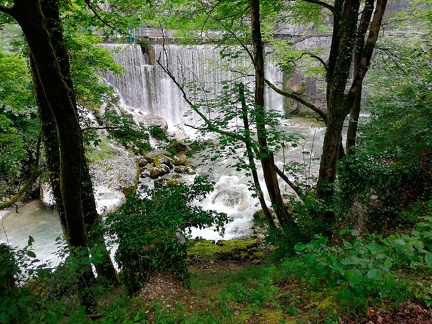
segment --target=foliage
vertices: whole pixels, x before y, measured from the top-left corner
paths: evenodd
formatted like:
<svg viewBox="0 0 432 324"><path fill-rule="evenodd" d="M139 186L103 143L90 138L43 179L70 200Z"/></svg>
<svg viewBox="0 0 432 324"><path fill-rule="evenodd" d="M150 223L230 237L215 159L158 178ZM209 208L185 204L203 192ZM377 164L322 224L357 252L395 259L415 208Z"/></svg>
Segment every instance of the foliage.
<svg viewBox="0 0 432 324"><path fill-rule="evenodd" d="M5 244L0 244L0 261L2 265L0 272L0 322L6 324L24 320L33 307L36 300L32 287L22 285L32 278L36 272L40 274L47 273L43 268L32 249L32 245L34 240L30 235L27 246L22 249L12 248Z"/></svg>
<svg viewBox="0 0 432 324"><path fill-rule="evenodd" d="M397 299L403 286L398 285L394 274L396 270L413 269L418 272L428 272L432 265L431 234L431 217L424 217L424 222L420 223L416 229L407 234L384 237L372 235L366 238L360 237L358 231L350 231L344 230L339 234L344 235L349 233L354 238L350 241L343 240L340 246L329 245L328 238L321 236L316 236L314 240L306 244L298 244L294 247L299 258L292 264L288 263L284 265L301 280L309 281L317 290L323 287L332 289L337 287L338 297L343 301L365 306L369 303L367 301L370 296L378 296L382 299L390 297Z"/></svg>
<svg viewBox="0 0 432 324"><path fill-rule="evenodd" d="M110 232L115 236L118 247L116 254L116 260L121 268L121 277L130 295L136 293L144 284L149 273L155 271L170 270L186 284L190 281L186 266L186 259L187 244L191 227L215 226L216 230L223 231L223 226L228 220L226 215L211 211L206 211L201 207L192 203L196 199L203 199L213 188L213 184L198 176L191 186L183 184L173 187L155 188L142 197L137 194L131 195L125 205L118 211L107 217Z"/></svg>
<svg viewBox="0 0 432 324"><path fill-rule="evenodd" d="M227 302L234 301L243 304L247 304L254 309L261 309L271 305L271 303L275 302L275 294L277 290L273 285L273 282L270 276L271 269L265 268L260 268L254 273L251 272L247 273L243 273L243 277L238 276L233 280L228 279L227 283L220 295L220 301Z"/></svg>
<svg viewBox="0 0 432 324"><path fill-rule="evenodd" d="M430 170L432 143L431 131L432 125L430 86L432 81L430 77L430 53L422 48L428 46L423 40L412 38L412 44L390 38L380 45L380 59L377 66L371 70L371 77L379 81L383 86L369 92L368 102L364 103L370 114L365 123L360 123L359 128L360 133L355 155L343 160L339 175L339 188L340 192L337 205L343 214L355 204L360 205L363 211L356 210L368 225L376 229L403 224L410 220L403 219L403 214L409 206L419 200L424 201L430 199L432 192L432 180ZM354 224L358 217L354 217Z"/></svg>
<svg viewBox="0 0 432 324"><path fill-rule="evenodd" d="M142 126L138 126L132 121L132 116L128 115L119 115L115 113L107 112L109 113L104 114L104 117L108 126L109 132L108 138L116 140L120 144L124 147L133 151L143 153L151 150L149 139L148 129Z"/></svg>
<svg viewBox="0 0 432 324"><path fill-rule="evenodd" d="M13 177L20 176L27 168L28 161L34 158L32 152L36 147L38 132L38 122L29 71L24 58L16 54L7 55L0 51L0 174L4 177Z"/></svg>
<svg viewBox="0 0 432 324"><path fill-rule="evenodd" d="M288 227L290 226L269 229L265 240L269 244L277 248L273 255L278 259L293 254L295 245L300 242L309 242L317 234L327 235L333 231L333 226L314 216L317 214L324 211L324 206L323 201L319 199L311 192L303 197L301 201L295 196L290 196L289 201L287 205L290 216L295 220L295 226Z"/></svg>

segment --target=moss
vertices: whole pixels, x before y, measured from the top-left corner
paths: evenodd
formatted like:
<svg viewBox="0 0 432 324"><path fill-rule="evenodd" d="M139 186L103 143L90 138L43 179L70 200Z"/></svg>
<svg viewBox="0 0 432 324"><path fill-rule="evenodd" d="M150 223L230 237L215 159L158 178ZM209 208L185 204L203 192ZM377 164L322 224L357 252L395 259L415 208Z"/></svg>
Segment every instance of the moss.
<svg viewBox="0 0 432 324"><path fill-rule="evenodd" d="M189 256L198 256L204 259L211 260L219 260L242 259L251 259L259 257L264 256L264 254L255 254L260 251L258 251L258 244L256 240L252 239L247 239L243 240L239 240L219 241L216 243L213 241L207 240L203 240L192 242L192 245L188 252Z"/></svg>

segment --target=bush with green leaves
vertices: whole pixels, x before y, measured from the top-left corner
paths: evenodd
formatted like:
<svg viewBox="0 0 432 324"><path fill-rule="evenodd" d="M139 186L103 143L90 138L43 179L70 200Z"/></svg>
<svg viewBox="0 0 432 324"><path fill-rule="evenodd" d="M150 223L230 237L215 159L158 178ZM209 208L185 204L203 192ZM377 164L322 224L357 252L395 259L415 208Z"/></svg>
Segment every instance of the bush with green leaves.
<svg viewBox="0 0 432 324"><path fill-rule="evenodd" d="M383 298L390 297L397 300L403 287L398 286L395 273L408 270L419 273L429 272L432 267L432 220L431 216L425 216L415 229L408 234L396 235L385 237L374 235L367 237L360 237L358 231L343 230L340 235L350 234L351 240L343 240L340 245L330 245L327 237L318 235L308 244L299 243L294 247L298 257L294 262L285 263L284 267L297 276L301 280L309 281L315 288L336 288L340 299L356 304L365 306L369 297L379 296Z"/></svg>
<svg viewBox="0 0 432 324"><path fill-rule="evenodd" d="M161 271L168 270L172 272L186 284L188 284L189 276L186 268L187 264L186 255L191 227L215 226L216 230L223 232L224 226L228 220L227 215L210 210L208 211L194 204L194 200L202 199L213 190L213 184L201 177L196 177L192 185L181 184L174 186L152 189L144 195L136 194L129 196L127 201L117 212L110 214L107 218L109 230L114 237L118 247L115 258L121 269L121 279L130 295L136 293L144 284L149 274L153 271Z"/></svg>
<svg viewBox="0 0 432 324"><path fill-rule="evenodd" d="M425 39L413 38L408 45L405 39L388 37L381 45L378 64L371 71L370 77L376 79L381 86L369 89L368 98L363 107L371 113L364 123L359 124L358 144L354 155L344 159L338 173L341 194L338 201L344 209L341 215L352 208L354 204L361 205L366 221L370 220L370 228L380 229L384 226L404 224L407 220L401 217L411 204L432 199L432 118L431 74L430 45Z"/></svg>
<svg viewBox="0 0 432 324"><path fill-rule="evenodd" d="M290 226L273 228L267 228L266 243L267 243L277 248L272 255L277 259L291 255L295 253L294 247L297 243L304 242L308 242L312 240L316 234L320 233L324 235L333 232L333 225L323 222L320 218L316 217L317 213L324 211L325 206L322 200L317 198L313 192L303 194L301 201L296 196L292 195L288 197L287 207L289 214L295 221L294 226ZM258 218L254 219L255 224L261 227L266 225Z"/></svg>

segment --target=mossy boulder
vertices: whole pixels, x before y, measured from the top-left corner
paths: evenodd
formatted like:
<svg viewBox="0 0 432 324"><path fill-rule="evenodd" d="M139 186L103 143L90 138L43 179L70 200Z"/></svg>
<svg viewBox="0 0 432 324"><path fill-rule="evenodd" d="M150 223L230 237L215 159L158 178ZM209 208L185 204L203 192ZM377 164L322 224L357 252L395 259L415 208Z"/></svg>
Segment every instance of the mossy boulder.
<svg viewBox="0 0 432 324"><path fill-rule="evenodd" d="M161 166L157 166L150 168L149 173L150 171L150 178L155 179L163 175L165 175L169 173L170 172L170 168L166 165L164 164L159 165Z"/></svg>
<svg viewBox="0 0 432 324"><path fill-rule="evenodd" d="M265 254L259 254L259 243L253 239L247 239L245 240L221 240L215 243L214 241L208 240L201 240L193 242L191 248L188 252L189 256L192 257L213 260L252 260L259 257L261 257Z"/></svg>
<svg viewBox="0 0 432 324"><path fill-rule="evenodd" d="M179 154L181 155L176 155L172 158L172 162L174 166L188 166L189 164L190 163L188 158L183 154Z"/></svg>
<svg viewBox="0 0 432 324"><path fill-rule="evenodd" d="M159 154L154 160L154 162L153 162L156 167L160 167L161 165L165 165L169 167L169 169L172 169L173 167L173 160L168 156L164 154Z"/></svg>

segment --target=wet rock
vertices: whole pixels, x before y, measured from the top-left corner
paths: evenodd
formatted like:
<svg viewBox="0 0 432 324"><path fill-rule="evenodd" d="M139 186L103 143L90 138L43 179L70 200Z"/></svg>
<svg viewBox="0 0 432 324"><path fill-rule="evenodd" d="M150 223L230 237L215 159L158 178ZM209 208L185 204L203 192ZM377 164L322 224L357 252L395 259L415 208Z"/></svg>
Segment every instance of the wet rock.
<svg viewBox="0 0 432 324"><path fill-rule="evenodd" d="M163 131L167 131L168 127L166 120L161 117L154 115L150 114L147 114L143 115L139 115L135 116L135 120L136 120L138 124L144 126L144 127L157 126Z"/></svg>
<svg viewBox="0 0 432 324"><path fill-rule="evenodd" d="M182 154L180 155L175 155L172 159L172 161L173 165L178 166L182 165L185 166L189 165L189 159L185 156L187 155Z"/></svg>
<svg viewBox="0 0 432 324"><path fill-rule="evenodd" d="M170 155L172 154L168 152L168 151L160 149L157 149L150 152L149 152L144 156L146 160L150 163L153 163L156 158L161 155L171 156Z"/></svg>
<svg viewBox="0 0 432 324"><path fill-rule="evenodd" d="M150 178L155 179L170 172L170 169L167 165L163 164L159 165L161 166L157 166L150 168Z"/></svg>
<svg viewBox="0 0 432 324"><path fill-rule="evenodd" d="M174 187L179 185L180 183L178 180L174 179L165 178L161 178L154 181L154 185L156 188L169 187Z"/></svg>
<svg viewBox="0 0 432 324"><path fill-rule="evenodd" d="M187 152L191 150L191 148L187 145L181 142L177 141L176 141L172 143L167 147L173 150L177 153L183 152Z"/></svg>
<svg viewBox="0 0 432 324"><path fill-rule="evenodd" d="M185 173L187 168L186 166L181 165L179 166L175 166L174 168L174 172L179 173Z"/></svg>
<svg viewBox="0 0 432 324"><path fill-rule="evenodd" d="M173 167L173 160L169 157L163 154L162 154L158 156L154 159L154 162L153 162L156 167L158 167L162 165L165 165L169 167L169 169L172 169Z"/></svg>
<svg viewBox="0 0 432 324"><path fill-rule="evenodd" d="M136 161L139 166L140 167L142 168L146 166L149 162L144 157L140 156L138 157L137 157Z"/></svg>

